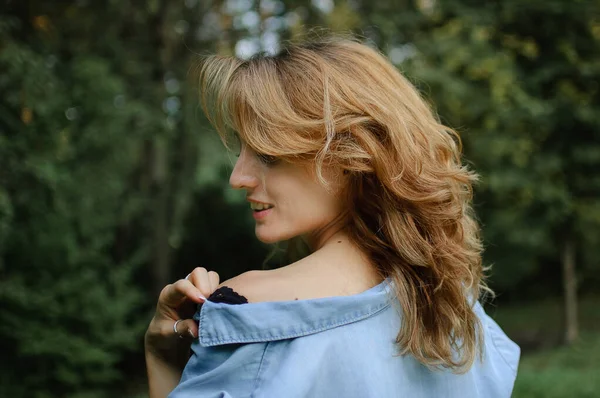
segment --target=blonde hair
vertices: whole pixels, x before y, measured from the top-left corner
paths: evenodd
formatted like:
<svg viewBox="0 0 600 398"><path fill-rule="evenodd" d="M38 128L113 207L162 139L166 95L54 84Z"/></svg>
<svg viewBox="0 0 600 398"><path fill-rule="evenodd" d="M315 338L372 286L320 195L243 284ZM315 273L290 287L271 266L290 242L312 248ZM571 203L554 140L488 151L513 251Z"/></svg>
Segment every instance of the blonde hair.
<svg viewBox="0 0 600 398"><path fill-rule="evenodd" d="M316 175L323 184L327 184L321 171L324 165L339 167L348 173L349 183L343 195L348 211L347 225L350 238L370 256L382 277L389 277L395 282L396 294L402 309L403 322L396 339L402 355L408 353L430 368L449 368L458 373L468 371L478 354L482 355L482 326L472 307L483 291L489 291L485 284L481 257L482 247L472 207L472 184L478 177L461 163L461 140L456 132L440 123L417 91L385 57L375 50L353 39L330 37L325 39L290 45L275 56L262 54L247 60L214 55L202 60L199 68L202 102L205 112L227 147L229 134L232 129L257 153L296 162L314 162Z"/></svg>

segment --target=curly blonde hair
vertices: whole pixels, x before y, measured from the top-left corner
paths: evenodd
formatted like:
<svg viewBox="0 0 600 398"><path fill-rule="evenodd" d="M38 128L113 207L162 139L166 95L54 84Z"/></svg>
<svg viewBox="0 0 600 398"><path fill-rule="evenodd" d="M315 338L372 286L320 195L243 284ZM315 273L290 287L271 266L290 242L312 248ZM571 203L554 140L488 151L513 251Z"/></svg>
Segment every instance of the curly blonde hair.
<svg viewBox="0 0 600 398"><path fill-rule="evenodd" d="M402 309L403 322L396 340L402 354L408 353L430 368L448 368L458 373L467 371L482 352L482 326L473 309L476 300L488 289L484 281L479 230L472 208L472 186L478 176L461 163L461 140L455 131L441 124L418 92L382 54L357 40L338 37L329 38L289 45L277 55L260 54L248 60L215 55L204 58L199 66L202 102L205 112L227 147L232 129L257 153L284 159L290 162L313 162L318 180L327 185L322 173L323 165L338 167L349 173L349 182L343 195L348 211L347 225L350 238L370 256L382 277L390 277L395 283L396 294Z"/></svg>

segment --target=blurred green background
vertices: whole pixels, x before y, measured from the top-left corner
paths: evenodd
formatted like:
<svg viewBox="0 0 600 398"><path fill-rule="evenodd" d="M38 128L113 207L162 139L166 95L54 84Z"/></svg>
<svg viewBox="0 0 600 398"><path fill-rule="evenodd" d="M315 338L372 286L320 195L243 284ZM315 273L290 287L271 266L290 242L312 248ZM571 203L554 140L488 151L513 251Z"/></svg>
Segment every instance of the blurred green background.
<svg viewBox="0 0 600 398"><path fill-rule="evenodd" d="M260 268L268 249L254 238L253 222L242 192L231 191L226 182L234 160L224 150L199 109L193 71L196 54L221 53L248 57L259 51L275 52L282 42L320 26L336 32L355 32L383 51L430 100L444 122L462 132L466 160L483 176L474 196L486 246L485 263L492 266L490 283L499 295L486 309L524 350L514 397L600 397L600 36L600 0L478 0L211 0L5 0L0 7L0 357L0 397L146 397L143 338L160 289L200 265L218 271L223 280L250 269Z"/></svg>

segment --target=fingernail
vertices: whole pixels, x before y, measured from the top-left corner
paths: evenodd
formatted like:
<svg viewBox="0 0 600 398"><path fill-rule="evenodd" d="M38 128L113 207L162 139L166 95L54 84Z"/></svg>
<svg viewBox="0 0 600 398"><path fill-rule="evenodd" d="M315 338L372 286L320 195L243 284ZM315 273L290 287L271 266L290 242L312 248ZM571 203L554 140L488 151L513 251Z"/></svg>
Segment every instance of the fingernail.
<svg viewBox="0 0 600 398"><path fill-rule="evenodd" d="M193 331L190 329L188 329L188 333L190 334L192 338L196 338L196 336L195 336Z"/></svg>
<svg viewBox="0 0 600 398"><path fill-rule="evenodd" d="M202 294L198 294L198 296L201 300L206 301L206 296L205 298Z"/></svg>

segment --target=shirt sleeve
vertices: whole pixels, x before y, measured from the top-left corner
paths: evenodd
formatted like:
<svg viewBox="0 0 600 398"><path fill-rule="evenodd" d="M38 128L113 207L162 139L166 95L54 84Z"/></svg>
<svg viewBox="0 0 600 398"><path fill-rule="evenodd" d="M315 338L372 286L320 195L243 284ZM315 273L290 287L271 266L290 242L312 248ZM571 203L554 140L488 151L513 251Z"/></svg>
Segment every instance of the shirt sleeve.
<svg viewBox="0 0 600 398"><path fill-rule="evenodd" d="M190 398L194 397L213 398L223 398L227 397L238 398L251 397L255 389L261 361L266 347L266 343L230 344L208 347L203 347L196 339L192 345L192 354L184 370L179 384L167 398Z"/></svg>

